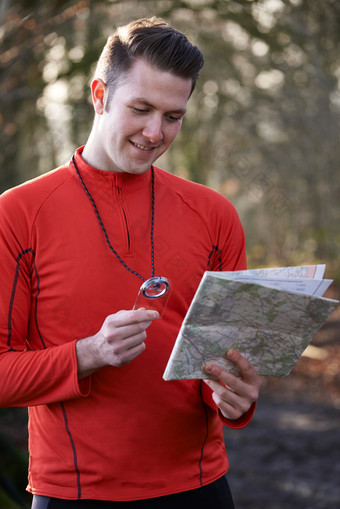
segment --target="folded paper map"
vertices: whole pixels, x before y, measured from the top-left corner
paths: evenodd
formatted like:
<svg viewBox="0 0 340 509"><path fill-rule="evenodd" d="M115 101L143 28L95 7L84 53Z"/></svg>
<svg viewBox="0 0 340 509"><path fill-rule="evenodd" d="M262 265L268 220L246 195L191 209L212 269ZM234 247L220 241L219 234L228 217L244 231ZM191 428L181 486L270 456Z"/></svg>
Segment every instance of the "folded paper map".
<svg viewBox="0 0 340 509"><path fill-rule="evenodd" d="M323 279L325 265L310 266L286 267L228 272L205 272L184 320L163 376L164 380L211 378L204 370L204 365L211 360L232 373L238 375L237 368L224 357L229 349L235 349L250 361L260 375L277 376L287 376L320 328L337 306L339 301L321 297L332 281Z"/></svg>

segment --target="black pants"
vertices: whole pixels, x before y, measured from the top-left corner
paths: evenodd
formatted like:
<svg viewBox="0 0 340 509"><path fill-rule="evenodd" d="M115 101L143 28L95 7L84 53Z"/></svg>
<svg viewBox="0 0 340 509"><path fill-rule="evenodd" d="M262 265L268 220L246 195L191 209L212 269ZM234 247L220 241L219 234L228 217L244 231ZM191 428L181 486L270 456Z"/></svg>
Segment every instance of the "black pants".
<svg viewBox="0 0 340 509"><path fill-rule="evenodd" d="M31 509L122 509L190 509L208 509L212 508L217 509L234 509L233 499L226 478L223 477L215 482L201 488L184 492L161 497L138 501L122 502L87 500L66 500L34 495Z"/></svg>

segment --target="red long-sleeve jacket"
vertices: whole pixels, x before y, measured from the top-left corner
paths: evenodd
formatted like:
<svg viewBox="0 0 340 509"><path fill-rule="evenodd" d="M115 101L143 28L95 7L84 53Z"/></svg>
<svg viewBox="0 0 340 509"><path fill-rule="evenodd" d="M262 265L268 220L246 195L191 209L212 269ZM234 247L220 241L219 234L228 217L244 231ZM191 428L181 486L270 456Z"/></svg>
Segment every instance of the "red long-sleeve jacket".
<svg viewBox="0 0 340 509"><path fill-rule="evenodd" d="M156 273L172 280L173 289L164 317L149 326L145 352L128 365L120 368L106 367L79 383L77 376L76 340L96 334L106 316L122 309L131 309L142 281L126 270L110 250L92 205L71 163L4 193L0 200L0 405L5 406L29 406L29 489L31 493L69 499L85 498L109 500L130 500L154 497L196 488L217 479L229 469L222 433L222 424L237 428L247 424L253 411L236 422L221 419L207 385L196 380L165 382L162 376L183 318L205 270L237 270L245 268L244 234L237 214L228 200L210 189L187 181L155 168L154 255ZM151 170L142 175L119 174L101 171L86 165L78 149L75 158L77 167L96 204L111 243L127 265L148 279L151 275L150 223L151 219Z"/></svg>

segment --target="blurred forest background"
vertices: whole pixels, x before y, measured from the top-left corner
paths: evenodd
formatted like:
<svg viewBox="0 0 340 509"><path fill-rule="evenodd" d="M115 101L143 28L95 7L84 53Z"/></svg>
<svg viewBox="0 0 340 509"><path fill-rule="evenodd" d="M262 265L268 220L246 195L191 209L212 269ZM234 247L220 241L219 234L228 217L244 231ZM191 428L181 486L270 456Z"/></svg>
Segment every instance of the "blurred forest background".
<svg viewBox="0 0 340 509"><path fill-rule="evenodd" d="M339 132L340 108L340 2L335 0L159 0L124 1L80 0L0 0L0 132L2 148L0 154L0 192L66 162L76 148L86 142L93 118L89 86L96 61L108 35L119 25L140 17L156 15L183 31L199 46L205 57L205 65L188 110L181 132L172 148L158 163L164 169L218 190L235 204L245 228L249 267L327 263L326 277L336 280L328 296L338 298L340 283L339 249L340 245L340 186L339 171L340 153ZM0 434L0 509L21 507L24 503L14 478L26 470L26 457ZM13 419L26 421L21 412L14 415L2 409L0 417L9 429Z"/></svg>

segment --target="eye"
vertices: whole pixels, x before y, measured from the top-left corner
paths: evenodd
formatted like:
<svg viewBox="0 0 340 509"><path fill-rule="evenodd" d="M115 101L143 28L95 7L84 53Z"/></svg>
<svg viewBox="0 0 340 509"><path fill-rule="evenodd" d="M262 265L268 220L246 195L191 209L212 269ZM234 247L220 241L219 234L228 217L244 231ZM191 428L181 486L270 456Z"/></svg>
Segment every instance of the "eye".
<svg viewBox="0 0 340 509"><path fill-rule="evenodd" d="M141 115L148 113L148 110L146 109L135 107L131 107L131 108L136 114Z"/></svg>
<svg viewBox="0 0 340 509"><path fill-rule="evenodd" d="M168 121L173 122L181 121L183 117L181 116L171 115L169 115L166 117Z"/></svg>

